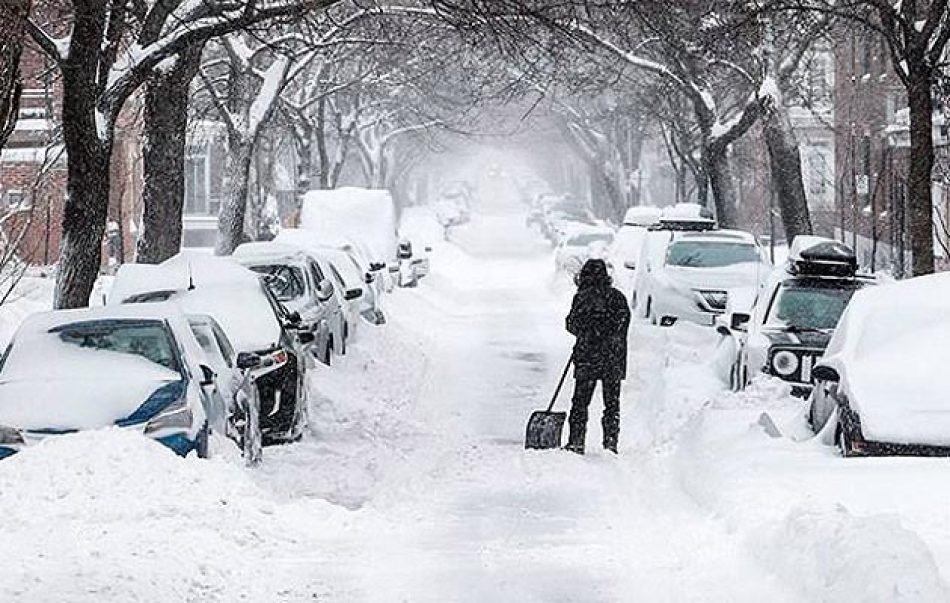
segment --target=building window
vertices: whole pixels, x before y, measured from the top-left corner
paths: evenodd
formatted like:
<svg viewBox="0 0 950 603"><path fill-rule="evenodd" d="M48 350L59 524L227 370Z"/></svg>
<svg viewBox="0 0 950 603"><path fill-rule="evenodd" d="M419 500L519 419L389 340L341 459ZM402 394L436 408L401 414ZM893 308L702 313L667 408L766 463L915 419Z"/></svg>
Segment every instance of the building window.
<svg viewBox="0 0 950 603"><path fill-rule="evenodd" d="M185 213L192 215L207 215L209 211L208 186L209 180L208 159L206 154L187 156L185 160Z"/></svg>
<svg viewBox="0 0 950 603"><path fill-rule="evenodd" d="M29 195L24 191L17 189L11 189L6 192L4 201L5 203L5 208L9 211L22 211L30 209L31 205Z"/></svg>

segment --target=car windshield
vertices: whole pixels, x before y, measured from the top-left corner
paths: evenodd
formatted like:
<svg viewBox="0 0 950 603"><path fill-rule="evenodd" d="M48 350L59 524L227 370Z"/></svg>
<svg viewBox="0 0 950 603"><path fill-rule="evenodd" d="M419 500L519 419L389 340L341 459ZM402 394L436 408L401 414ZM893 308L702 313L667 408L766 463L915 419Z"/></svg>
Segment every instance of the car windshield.
<svg viewBox="0 0 950 603"><path fill-rule="evenodd" d="M783 287L779 291L770 309L766 324L771 326L792 327L804 329L834 329L840 317L857 288L851 287L843 288L821 287Z"/></svg>
<svg viewBox="0 0 950 603"><path fill-rule="evenodd" d="M157 321L95 321L61 326L50 330L51 334L57 335L62 342L85 349L109 351L139 356L174 371L179 371L179 365L172 340L163 322Z"/></svg>
<svg viewBox="0 0 950 603"><path fill-rule="evenodd" d="M667 264L672 266L706 268L712 268L728 266L741 263L756 262L760 260L757 250L752 244L744 243L709 241L677 241L669 246L667 254Z"/></svg>
<svg viewBox="0 0 950 603"><path fill-rule="evenodd" d="M602 242L610 242L611 236L607 234L582 234L571 238L568 243L569 246L579 246L581 247L589 245L593 243Z"/></svg>
<svg viewBox="0 0 950 603"><path fill-rule="evenodd" d="M250 269L266 276L265 281L269 289L279 301L284 302L292 301L305 295L306 289L303 272L299 267L282 264L264 265L251 266Z"/></svg>

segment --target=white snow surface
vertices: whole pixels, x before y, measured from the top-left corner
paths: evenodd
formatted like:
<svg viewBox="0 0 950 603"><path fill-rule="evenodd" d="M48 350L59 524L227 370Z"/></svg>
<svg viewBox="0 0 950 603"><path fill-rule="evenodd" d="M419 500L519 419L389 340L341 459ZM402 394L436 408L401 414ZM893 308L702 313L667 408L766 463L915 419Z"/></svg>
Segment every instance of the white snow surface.
<svg viewBox="0 0 950 603"><path fill-rule="evenodd" d="M231 449L219 442L217 459L181 459L141 436L113 430L52 439L0 463L0 600L7 601L454 601L946 601L950 549L945 459L842 459L819 440L806 438L801 405L781 382L757 381L743 394L727 393L709 361L719 336L689 323L666 330L635 322L630 337L630 368L622 403L621 455L600 452L599 399L593 403L587 455L523 450L523 428L531 410L545 407L572 343L562 327L573 287L553 273L549 247L497 200L434 252L433 271L415 290L397 289L387 300L389 324L365 332L333 367L317 367L310 377L312 428L300 443L266 449L262 467L246 470ZM787 436L770 438L758 422L765 409ZM570 392L563 391L557 407L566 410Z"/></svg>

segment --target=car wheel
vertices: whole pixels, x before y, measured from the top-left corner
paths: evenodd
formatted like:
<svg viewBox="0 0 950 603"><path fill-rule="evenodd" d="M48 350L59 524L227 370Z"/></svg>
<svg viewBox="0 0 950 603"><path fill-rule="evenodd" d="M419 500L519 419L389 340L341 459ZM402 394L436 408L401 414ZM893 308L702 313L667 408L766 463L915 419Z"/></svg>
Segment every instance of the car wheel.
<svg viewBox="0 0 950 603"><path fill-rule="evenodd" d="M195 442L195 450L198 458L206 459L210 457L209 444L209 427L207 421L205 423L197 435Z"/></svg>

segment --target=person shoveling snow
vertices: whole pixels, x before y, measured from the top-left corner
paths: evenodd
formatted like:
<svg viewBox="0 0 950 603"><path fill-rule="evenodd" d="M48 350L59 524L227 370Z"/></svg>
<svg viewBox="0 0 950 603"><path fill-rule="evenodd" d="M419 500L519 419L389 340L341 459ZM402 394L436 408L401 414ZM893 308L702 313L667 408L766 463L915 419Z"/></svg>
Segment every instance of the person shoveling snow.
<svg viewBox="0 0 950 603"><path fill-rule="evenodd" d="M603 447L616 454L619 432L619 411L621 384L626 375L627 333L630 321L630 312L624 295L613 286L604 260L592 259L585 263L576 279L578 290L573 300L570 312L566 319L566 329L576 337L573 355L575 387L569 419L569 439L566 449L579 454L584 454L588 409L597 381L601 381L605 408L602 420L603 432Z"/></svg>

